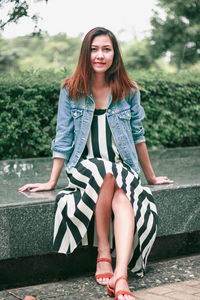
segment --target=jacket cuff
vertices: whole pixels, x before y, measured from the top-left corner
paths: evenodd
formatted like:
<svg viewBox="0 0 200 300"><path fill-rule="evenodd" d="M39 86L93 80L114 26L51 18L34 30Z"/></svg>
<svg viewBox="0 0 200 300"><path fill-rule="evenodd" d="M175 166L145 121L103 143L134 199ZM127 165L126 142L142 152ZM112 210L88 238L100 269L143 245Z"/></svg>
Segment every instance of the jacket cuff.
<svg viewBox="0 0 200 300"><path fill-rule="evenodd" d="M59 152L55 151L53 151L53 158L59 158L66 159L67 155L64 153Z"/></svg>
<svg viewBox="0 0 200 300"><path fill-rule="evenodd" d="M135 142L133 143L137 144L143 142L147 141L146 140L144 136L141 136L133 141Z"/></svg>

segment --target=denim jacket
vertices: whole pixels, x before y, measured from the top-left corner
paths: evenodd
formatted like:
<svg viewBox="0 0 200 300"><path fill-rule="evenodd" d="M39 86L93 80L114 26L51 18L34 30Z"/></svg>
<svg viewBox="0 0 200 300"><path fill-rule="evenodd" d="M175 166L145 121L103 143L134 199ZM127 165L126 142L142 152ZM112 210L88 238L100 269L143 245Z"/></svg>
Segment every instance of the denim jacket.
<svg viewBox="0 0 200 300"><path fill-rule="evenodd" d="M53 157L65 158L66 171L69 172L72 168L76 166L84 150L89 134L95 108L95 104L91 92L85 101L84 97L75 101L69 97L67 88L63 88L60 92L58 111L56 136L52 143ZM123 162L127 164L138 173L140 171L138 163L138 159L136 151L135 144L145 141L144 132L141 121L145 115L144 110L140 104L140 95L139 90L133 90L134 94L130 93L122 100L112 103L112 97L110 94L108 105L106 112L107 118L115 143Z"/></svg>

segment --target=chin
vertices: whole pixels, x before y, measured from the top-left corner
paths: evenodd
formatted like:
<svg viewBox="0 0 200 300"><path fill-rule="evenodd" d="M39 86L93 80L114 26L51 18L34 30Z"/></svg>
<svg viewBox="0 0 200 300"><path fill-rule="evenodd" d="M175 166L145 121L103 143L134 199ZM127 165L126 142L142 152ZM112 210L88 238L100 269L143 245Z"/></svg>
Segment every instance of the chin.
<svg viewBox="0 0 200 300"><path fill-rule="evenodd" d="M99 69L95 68L94 67L94 72L99 73L104 73L109 69L105 68Z"/></svg>

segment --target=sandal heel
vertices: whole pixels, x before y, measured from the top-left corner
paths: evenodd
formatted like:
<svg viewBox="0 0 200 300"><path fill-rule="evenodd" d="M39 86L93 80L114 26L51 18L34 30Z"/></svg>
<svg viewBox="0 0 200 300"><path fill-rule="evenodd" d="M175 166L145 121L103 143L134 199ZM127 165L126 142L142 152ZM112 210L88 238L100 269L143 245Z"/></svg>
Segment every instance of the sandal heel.
<svg viewBox="0 0 200 300"><path fill-rule="evenodd" d="M108 285L107 286L107 295L111 296L109 297L114 297L115 293L114 295L114 289L112 288Z"/></svg>

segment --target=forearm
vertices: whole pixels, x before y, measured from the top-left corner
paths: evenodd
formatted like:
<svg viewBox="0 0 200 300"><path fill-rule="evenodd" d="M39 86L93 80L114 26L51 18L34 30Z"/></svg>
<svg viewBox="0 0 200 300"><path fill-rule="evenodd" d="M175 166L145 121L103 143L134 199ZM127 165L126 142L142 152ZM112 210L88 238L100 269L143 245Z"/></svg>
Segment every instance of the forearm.
<svg viewBox="0 0 200 300"><path fill-rule="evenodd" d="M156 178L149 156L147 148L145 142L142 142L135 145L136 147L137 152L139 160L140 163L147 181L150 184L155 184Z"/></svg>
<svg viewBox="0 0 200 300"><path fill-rule="evenodd" d="M52 188L54 188L56 185L62 169L64 163L64 159L60 158L55 158L54 157L52 170L49 182L50 183L52 184Z"/></svg>

